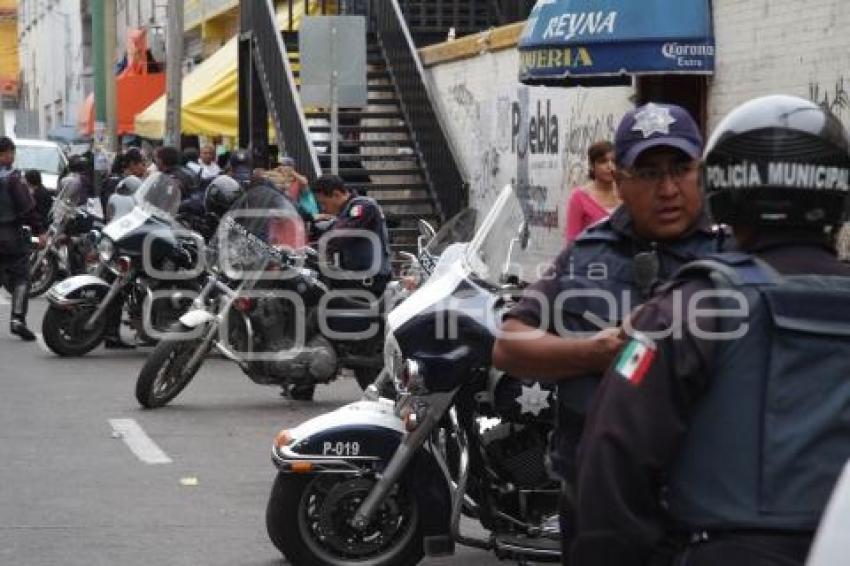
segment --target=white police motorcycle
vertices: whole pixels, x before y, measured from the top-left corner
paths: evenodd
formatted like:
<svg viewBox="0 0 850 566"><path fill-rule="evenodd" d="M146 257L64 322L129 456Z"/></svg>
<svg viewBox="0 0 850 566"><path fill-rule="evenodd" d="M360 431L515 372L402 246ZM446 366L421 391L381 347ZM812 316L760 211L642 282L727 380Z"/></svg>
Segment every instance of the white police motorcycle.
<svg viewBox="0 0 850 566"><path fill-rule="evenodd" d="M515 278L506 276L515 256L528 252L529 234L523 207L510 186L504 189L469 243L445 248L429 280L388 316L383 379L392 379L398 392L395 400L377 398L377 386L362 400L278 433L271 454L278 473L267 507L267 528L272 541L293 565L412 565L427 556L452 554L457 543L491 551L500 557L518 560L560 561L559 533L551 531L548 519L556 514L559 486L546 472L544 452L553 417L553 392L537 383L521 381L488 367L498 318L520 291ZM473 539L460 532L461 515L477 519L490 535Z"/></svg>

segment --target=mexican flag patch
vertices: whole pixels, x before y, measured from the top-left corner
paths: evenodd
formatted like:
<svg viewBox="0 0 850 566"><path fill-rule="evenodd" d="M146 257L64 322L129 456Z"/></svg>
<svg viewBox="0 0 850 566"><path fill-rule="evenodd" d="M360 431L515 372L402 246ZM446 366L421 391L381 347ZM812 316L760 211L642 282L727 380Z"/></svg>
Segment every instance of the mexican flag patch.
<svg viewBox="0 0 850 566"><path fill-rule="evenodd" d="M634 385L640 385L645 375L649 369L654 359L656 351L654 343L646 337L640 336L635 336L624 348L621 352L615 364L615 370L627 381Z"/></svg>

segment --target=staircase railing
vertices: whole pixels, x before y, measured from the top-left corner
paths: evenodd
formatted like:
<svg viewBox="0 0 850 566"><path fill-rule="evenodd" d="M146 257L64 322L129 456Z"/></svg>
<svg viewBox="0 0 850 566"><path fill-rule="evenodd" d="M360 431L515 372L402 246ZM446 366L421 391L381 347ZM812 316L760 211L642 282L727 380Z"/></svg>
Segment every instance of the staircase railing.
<svg viewBox="0 0 850 566"><path fill-rule="evenodd" d="M249 2L240 2L240 17L241 37L250 39L252 46L252 62L259 76L269 115L276 134L279 147L295 160L297 169L311 180L316 178L321 172L317 153L309 137L309 131L284 42L277 24L275 9L271 0L259 1L253 0ZM240 120L250 118L240 111Z"/></svg>
<svg viewBox="0 0 850 566"><path fill-rule="evenodd" d="M397 87L403 113L409 125L417 148L422 158L428 183L438 201L441 216L448 219L467 205L468 186L452 147L439 120L420 58L408 29L401 9L397 0L372 0L371 11L375 29L386 56L389 70Z"/></svg>

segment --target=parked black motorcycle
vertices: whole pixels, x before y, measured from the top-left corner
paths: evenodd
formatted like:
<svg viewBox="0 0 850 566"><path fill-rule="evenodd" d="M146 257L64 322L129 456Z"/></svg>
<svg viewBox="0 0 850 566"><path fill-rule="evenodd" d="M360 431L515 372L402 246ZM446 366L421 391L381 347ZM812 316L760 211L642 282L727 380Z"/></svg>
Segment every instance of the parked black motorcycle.
<svg viewBox="0 0 850 566"><path fill-rule="evenodd" d="M556 515L559 486L546 472L544 454L554 408L553 391L536 383L518 380L488 367L497 320L520 290L514 270L517 254L526 255L529 236L524 213L511 188L506 187L472 239L461 252L443 253L430 279L389 315L385 352L386 365L382 379L393 378L398 394L395 401L375 397L379 383L365 399L281 432L275 440L272 457L279 471L267 506L267 527L271 540L293 565L413 565L428 556L452 554L456 543L487 549L504 559L560 561L559 534L550 519ZM460 533L461 514L477 519L491 534L485 539L471 539Z"/></svg>
<svg viewBox="0 0 850 566"><path fill-rule="evenodd" d="M297 400L312 400L316 385L333 381L341 368L351 368L364 388L371 383L383 365L383 314L391 308L399 286L393 282L381 298L365 292L349 291L334 293L331 282L322 273L317 255L308 247L288 245L283 252L268 243L268 234L276 231L304 236L303 221L290 201L281 198L272 203L264 202L249 206L242 200L239 205L261 214L248 217L232 212L225 215L208 250L206 282L190 311L180 318L180 327L167 339L159 343L141 370L137 381L136 398L143 407L156 408L167 404L185 388L198 372L206 356L213 348L232 361L256 384L281 386L285 395ZM243 199L265 198L262 192L248 192Z"/></svg>
<svg viewBox="0 0 850 566"><path fill-rule="evenodd" d="M47 231L44 245L33 250L30 256L30 283L29 296L34 297L43 294L56 282L69 276L95 272L99 264L98 255L90 234L92 230L100 231L103 227L103 220L85 208L81 203L80 193L82 185L68 182L55 198L50 213L51 223Z"/></svg>
<svg viewBox="0 0 850 566"><path fill-rule="evenodd" d="M176 223L174 216L180 204L180 191L174 180L156 172L146 179L134 196L137 204L133 211L113 221L104 228L97 246L100 260L105 266L104 279L93 275L80 275L69 278L53 286L46 295L50 304L42 323L43 338L47 346L60 356L81 356L92 350L101 342L108 328L110 317L120 317L126 311L130 326L143 341L150 341L156 338L153 333L167 330L190 304L198 289L197 276L193 272L197 262L197 251L201 244L199 236L189 232Z"/></svg>

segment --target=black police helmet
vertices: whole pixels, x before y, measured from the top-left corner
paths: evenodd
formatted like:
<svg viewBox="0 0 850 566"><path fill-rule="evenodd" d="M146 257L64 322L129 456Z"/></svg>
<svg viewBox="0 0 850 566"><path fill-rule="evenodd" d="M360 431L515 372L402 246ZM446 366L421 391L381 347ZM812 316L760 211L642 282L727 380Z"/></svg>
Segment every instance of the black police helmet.
<svg viewBox="0 0 850 566"><path fill-rule="evenodd" d="M251 154L248 150L239 148L233 151L230 156L229 161L229 166L234 169L241 167L253 168L253 159Z"/></svg>
<svg viewBox="0 0 850 566"><path fill-rule="evenodd" d="M809 228L816 229L839 224L847 218L850 183L850 140L845 129L836 117L816 104L801 98L781 95L773 95L752 100L734 109L716 128L706 147L705 154L704 184L710 210L716 222L739 225Z"/></svg>
<svg viewBox="0 0 850 566"><path fill-rule="evenodd" d="M68 161L68 167L69 171L78 173L82 173L88 171L91 166L91 162L86 156L82 155L72 155Z"/></svg>
<svg viewBox="0 0 850 566"><path fill-rule="evenodd" d="M230 154L229 162L230 174L242 187L247 188L250 186L253 174L253 158L250 152L244 149L236 149Z"/></svg>
<svg viewBox="0 0 850 566"><path fill-rule="evenodd" d="M238 182L229 176L225 175L219 175L211 181L206 190L204 204L206 211L221 216L227 211L242 193L242 188Z"/></svg>

